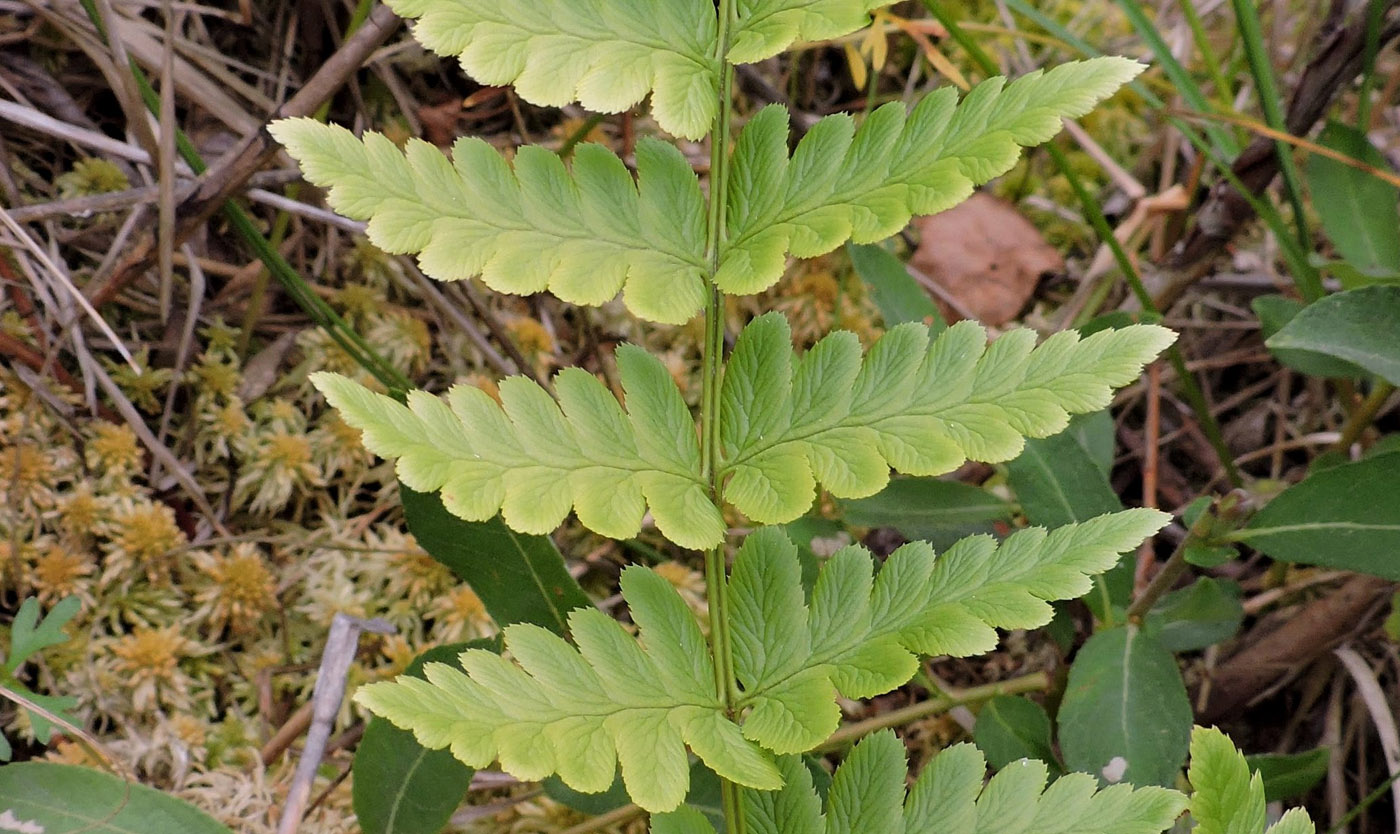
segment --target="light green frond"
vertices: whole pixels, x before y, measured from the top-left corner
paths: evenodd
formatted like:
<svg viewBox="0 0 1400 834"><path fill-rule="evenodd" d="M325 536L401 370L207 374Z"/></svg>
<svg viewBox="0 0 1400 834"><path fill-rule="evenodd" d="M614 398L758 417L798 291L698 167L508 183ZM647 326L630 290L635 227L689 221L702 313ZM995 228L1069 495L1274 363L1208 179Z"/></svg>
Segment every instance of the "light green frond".
<svg viewBox="0 0 1400 834"><path fill-rule="evenodd" d="M1076 773L1060 778L1046 789L1047 771L1044 763L1028 760L1014 761L984 785L985 759L973 744L959 744L942 751L925 767L906 797L904 747L892 732L885 729L860 741L836 770L823 808L813 788L812 775L795 756L778 762L786 786L774 792L743 791L742 797L748 828L756 834L972 834L1011 832L1015 834L1159 834L1171 827L1187 802L1177 791L1154 787L1136 789L1123 784L1100 790L1094 777ZM697 834L708 831L694 823L694 813L687 809L653 818L652 834Z"/></svg>
<svg viewBox="0 0 1400 834"><path fill-rule="evenodd" d="M798 40L810 42L840 37L869 24L868 10L887 4L882 0L738 0L738 20L732 38L728 59L735 63L750 63L760 61L777 54Z"/></svg>
<svg viewBox="0 0 1400 834"><path fill-rule="evenodd" d="M973 655L995 648L997 628L1034 628L1049 622L1052 612L1047 601L1077 597L1090 589L1090 576L1102 572L1164 525L1170 517L1152 509L1133 509L1047 532L1037 527L1016 532L999 545L989 535L964 539L939 558L927 543L911 543L892 553L876 577L870 553L855 545L838 551L821 569L809 603L805 605L796 548L777 528L764 528L747 537L735 560L727 592L731 607L731 643L736 675L743 688L741 705L751 709L742 727L745 736L778 753L802 752L816 746L835 730L841 717L833 695L866 699L897 688L914 676L918 655Z"/></svg>
<svg viewBox="0 0 1400 834"><path fill-rule="evenodd" d="M787 159L787 114L779 107L768 108L745 128L736 147L734 169L768 170L764 180L736 177L728 198L729 235L715 281L726 292L748 294L764 290L781 278L787 254L810 258L832 250L849 239L861 244L882 240L903 228L912 216L937 213L965 199L973 189L1012 168L1022 148L1045 142L1059 130L1062 118L1079 117L1140 72L1143 66L1127 59L1109 57L1062 65L1046 72L1034 72L1008 83L1002 78L989 79L976 87L959 103L952 87L927 95L907 116L901 103L886 104L871 113L857 131L850 116L834 115L817 122ZM843 16L821 17L820 10L831 9L861 17L870 4L856 0L751 0L755 29L741 44L755 55L797 34L797 25L818 27L818 20L849 25Z"/></svg>
<svg viewBox="0 0 1400 834"><path fill-rule="evenodd" d="M1225 734L1214 728L1195 727L1192 733L1188 777L1194 790L1190 804L1190 812L1196 824L1194 831L1198 834L1264 834L1267 820L1265 794L1261 775L1251 772L1245 759ZM1313 834L1315 828L1305 811L1294 809L1268 829L1269 834Z"/></svg>
<svg viewBox="0 0 1400 834"><path fill-rule="evenodd" d="M498 760L504 770L524 780L538 780L554 773L579 792L600 792L611 786L618 764L631 800L650 811L670 811L680 804L690 783L686 745L713 770L732 782L768 791L782 784L776 767L763 751L743 739L716 696L710 649L693 614L671 584L648 568L626 568L620 583L641 636L635 639L616 621L596 609L577 609L568 617L577 650L548 630L524 623L505 627L505 647L514 662L487 650L469 650L461 656L463 672L445 664L427 664L426 681L406 676L360 688L355 700L410 732L428 749L447 747L462 762L480 769Z"/></svg>
<svg viewBox="0 0 1400 834"><path fill-rule="evenodd" d="M397 475L406 486L421 492L441 491L446 509L468 521L485 521L500 512L509 526L524 533L551 533L573 509L584 526L615 539L631 538L638 533L648 506L662 534L682 546L700 549L721 543L726 527L702 480L699 448L690 415L666 368L639 348L623 346L616 353L628 404L626 413L602 383L582 369L565 369L556 378L557 404L536 383L511 376L500 384L500 405L479 389L465 385L453 387L446 401L422 391L411 392L406 406L336 374L316 373L311 380L348 423L362 431L364 447L383 457L397 460Z"/></svg>
<svg viewBox="0 0 1400 834"><path fill-rule="evenodd" d="M799 517L811 504L817 482L840 499L872 496L887 484L890 468L911 475L938 475L955 469L968 459L995 463L1016 457L1026 437L1045 437L1063 430L1070 415L1100 410L1109 403L1111 390L1137 379L1143 366L1174 340L1171 331L1153 325L1137 325L1081 337L1073 330L1055 334L1036 348L1034 332L1013 330L987 346L985 331L973 322L959 322L931 341L927 327L912 322L890 329L862 360L859 344L851 333L833 332L799 359L783 348L792 344L787 320L772 312L752 321L740 336L723 380L722 403L724 497L755 521L776 525Z"/></svg>
<svg viewBox="0 0 1400 834"><path fill-rule="evenodd" d="M713 5L702 0L526 0L504 4L495 0L393 0L388 4L402 17L418 20L413 36L431 51L459 58L468 75L488 85L514 85L521 97L540 106L561 106L577 101L590 110L607 113L626 111L651 92L654 116L665 131L693 140L703 137L715 116L718 63L715 58L716 18Z"/></svg>
<svg viewBox="0 0 1400 834"><path fill-rule="evenodd" d="M362 139L339 127L304 118L274 122L269 129L301 165L308 181L327 188L330 207L350 218L368 221L368 237L380 248L393 253L416 253L424 273L447 282L479 275L487 285L501 292L525 295L549 290L570 304L599 305L623 292L626 305L640 317L667 323L684 323L704 305L705 206L696 175L677 149L656 139L645 139L637 146L637 182L617 155L597 144L578 145L569 171L557 155L536 145L519 148L512 165L480 138L462 138L454 146L451 160L429 143L411 138L402 152L382 134L366 133Z"/></svg>

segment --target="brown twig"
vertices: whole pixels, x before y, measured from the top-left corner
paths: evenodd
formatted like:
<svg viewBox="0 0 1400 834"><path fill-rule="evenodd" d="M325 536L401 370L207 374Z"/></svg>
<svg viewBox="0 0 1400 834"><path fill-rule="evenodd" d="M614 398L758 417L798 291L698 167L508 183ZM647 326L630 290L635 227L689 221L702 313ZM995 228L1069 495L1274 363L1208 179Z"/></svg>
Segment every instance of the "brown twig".
<svg viewBox="0 0 1400 834"><path fill-rule="evenodd" d="M1333 32L1320 46L1300 77L1288 104L1284 125L1290 134L1305 135L1324 114L1333 100L1361 70L1365 47L1367 23L1363 14L1358 20ZM1225 246L1254 214L1247 200L1227 182L1221 180L1196 214L1197 221L1174 253L1165 285L1153 290L1160 309L1169 307L1194 281L1204 275L1211 258ZM1278 173L1277 142L1266 136L1259 136L1235 160L1231 169L1245 187L1257 194L1266 189ZM1381 30L1381 45L1400 35L1400 19L1391 18ZM1400 4L1397 0L1387 0L1387 13Z"/></svg>
<svg viewBox="0 0 1400 834"><path fill-rule="evenodd" d="M1250 635L1245 638L1246 647L1219 665L1213 678L1211 695L1200 717L1202 723L1212 723L1234 715L1261 696L1268 693L1365 626L1368 614L1392 592L1395 583L1376 577L1358 574L1334 592L1305 606L1273 631L1257 639Z"/></svg>
<svg viewBox="0 0 1400 834"><path fill-rule="evenodd" d="M281 149L263 125L249 135L195 181L193 188L182 197L175 211L178 221L173 232L174 243L182 242L203 225L261 168ZM338 89L397 28L402 21L386 6L377 6L361 27L290 99L270 114L268 121L311 114ZM87 297L98 306L111 300L155 263L157 244L154 236L148 235L135 245L113 272L104 280L95 281L84 289Z"/></svg>

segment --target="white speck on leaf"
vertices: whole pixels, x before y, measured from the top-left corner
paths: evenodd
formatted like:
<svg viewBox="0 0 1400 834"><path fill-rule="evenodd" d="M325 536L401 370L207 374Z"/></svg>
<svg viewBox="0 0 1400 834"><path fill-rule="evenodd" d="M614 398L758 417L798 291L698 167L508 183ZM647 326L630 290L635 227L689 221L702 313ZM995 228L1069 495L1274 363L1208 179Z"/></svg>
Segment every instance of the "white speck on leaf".
<svg viewBox="0 0 1400 834"><path fill-rule="evenodd" d="M6 831L19 832L19 834L45 834L46 827L34 821L18 819L12 809L5 809L0 815L0 831Z"/></svg>
<svg viewBox="0 0 1400 834"><path fill-rule="evenodd" d="M1116 756L1110 760L1108 764L1102 768L1101 773L1105 780L1111 783L1117 783L1121 781L1126 771L1128 764L1125 758L1121 756Z"/></svg>

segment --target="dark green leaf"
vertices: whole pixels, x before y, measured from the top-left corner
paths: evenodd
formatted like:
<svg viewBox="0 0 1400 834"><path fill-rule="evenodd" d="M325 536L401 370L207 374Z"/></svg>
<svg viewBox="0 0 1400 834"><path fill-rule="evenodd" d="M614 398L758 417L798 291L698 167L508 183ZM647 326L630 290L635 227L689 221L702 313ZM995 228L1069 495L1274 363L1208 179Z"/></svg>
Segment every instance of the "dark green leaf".
<svg viewBox="0 0 1400 834"><path fill-rule="evenodd" d="M1320 565L1400 580L1400 453L1392 452L1318 472L1280 494L1255 516L1245 528L1232 534L1231 538L1243 542L1277 560Z"/></svg>
<svg viewBox="0 0 1400 834"><path fill-rule="evenodd" d="M781 526L782 529L797 547L799 562L802 572L802 582L805 594L809 598L816 581L823 558L818 556L813 546L819 538L835 542L849 541L850 537L844 531L844 527L835 521L814 516L807 516ZM829 555L833 550L824 548L824 554Z"/></svg>
<svg viewBox="0 0 1400 834"><path fill-rule="evenodd" d="M229 830L204 812L181 800L140 784L130 783L104 772L84 767L44 762L24 762L0 767L0 813L8 814L14 822L14 830L41 831L45 834L134 834L230 834Z"/></svg>
<svg viewBox="0 0 1400 834"><path fill-rule="evenodd" d="M1400 271L1400 190L1368 172L1319 154L1309 156L1306 168L1309 190L1327 236L1344 258L1361 271ZM1318 136L1317 143L1381 170L1390 170L1390 164L1359 129L1331 120Z"/></svg>
<svg viewBox="0 0 1400 834"><path fill-rule="evenodd" d="M974 741L985 755L988 763L995 771L1023 758L1037 759L1050 765L1052 773L1060 771L1051 742L1051 722L1041 705L1023 697L996 696L985 703L978 714L973 731Z"/></svg>
<svg viewBox="0 0 1400 834"><path fill-rule="evenodd" d="M1242 622L1244 614L1238 584L1203 576L1189 586L1165 595L1144 618L1143 629L1155 635L1165 649L1175 652L1197 650L1213 645L1234 635Z"/></svg>
<svg viewBox="0 0 1400 834"><path fill-rule="evenodd" d="M919 322L932 324L934 333L943 329L946 325L937 307L925 291L908 272L900 260L881 245L873 244L847 244L847 251L856 272L869 286L874 300L887 327L906 322Z"/></svg>
<svg viewBox="0 0 1400 834"><path fill-rule="evenodd" d="M1129 625L1098 632L1085 644L1073 662L1058 719L1060 746L1068 769L1099 775L1105 782L1127 782L1137 785L1173 786L1189 749L1193 712L1174 657L1151 636Z"/></svg>
<svg viewBox="0 0 1400 834"><path fill-rule="evenodd" d="M455 758L447 749L427 750L418 743L411 732L398 728L381 717L371 717L356 753L352 769L352 798L357 819L364 834L432 834L443 829L465 796L474 771ZM490 648L499 651L499 641L480 640L435 647L419 655L404 672L422 679L424 663L439 662L457 666L458 654L469 648Z"/></svg>
<svg viewBox="0 0 1400 834"><path fill-rule="evenodd" d="M1053 528L1124 509L1108 478L1114 443L1112 417L1105 411L1073 419L1065 431L1052 437L1028 440L1022 453L1007 465L1008 482L1015 493L1027 518L1032 524ZM1133 554L1126 554L1118 565L1095 579L1095 590L1084 597L1097 619L1108 620L1111 606L1127 606L1131 595Z"/></svg>
<svg viewBox="0 0 1400 834"><path fill-rule="evenodd" d="M1284 755L1265 754L1246 756L1246 760L1251 770L1260 774L1263 781L1266 801L1271 802L1301 797L1313 788L1327 772L1331 753L1330 748L1318 748L1304 753Z"/></svg>
<svg viewBox="0 0 1400 834"><path fill-rule="evenodd" d="M526 621L564 635L567 631L567 612L592 603L568 571L562 556L549 537L525 535L509 529L499 517L483 523L467 522L447 512L437 494L423 494L401 487L400 492L408 527L424 550L470 585L499 626Z"/></svg>
<svg viewBox="0 0 1400 834"><path fill-rule="evenodd" d="M1204 545L1197 544L1185 546L1184 559L1190 564L1205 568L1211 568L1220 566L1237 558L1239 554L1233 546L1225 545Z"/></svg>
<svg viewBox="0 0 1400 834"><path fill-rule="evenodd" d="M1265 343L1272 351L1294 350L1307 352L1350 362L1394 384L1400 384L1400 317L1400 286L1383 285L1352 290L1331 295L1306 307Z"/></svg>
<svg viewBox="0 0 1400 834"><path fill-rule="evenodd" d="M544 793L553 800L576 811L592 816L598 816L612 811L631 802L619 774L607 791L600 793L584 793L574 790L556 776L551 776L541 783Z"/></svg>
<svg viewBox="0 0 1400 834"><path fill-rule="evenodd" d="M1122 328L1135 324L1160 324L1164 318L1156 312L1142 312L1112 311L1095 317L1076 328L1082 337L1105 330Z"/></svg>
<svg viewBox="0 0 1400 834"><path fill-rule="evenodd" d="M1270 351L1282 364L1307 375L1328 378L1353 378L1365 376L1365 371L1356 364L1310 351L1271 347ZM1307 306L1300 301L1280 295L1263 295L1254 299L1251 306L1260 321L1261 335L1267 342Z"/></svg>
<svg viewBox="0 0 1400 834"><path fill-rule="evenodd" d="M1030 523L1051 528L1082 521L1122 509L1122 503L1109 483L1106 468L1102 466L1105 434L1110 458L1112 451L1112 423L1108 421L1106 434L1101 417L1088 420L1074 420L1066 431L1048 438L1028 440L1021 455L1007 465L1009 483Z"/></svg>
<svg viewBox="0 0 1400 834"><path fill-rule="evenodd" d="M932 478L904 478L892 481L884 490L873 497L841 502L846 524L873 527L886 526L895 528L907 538L930 541L938 549L947 548L958 539L971 534L991 531L991 522L1011 520L1013 507L1005 501L982 489L963 483Z"/></svg>
<svg viewBox="0 0 1400 834"><path fill-rule="evenodd" d="M1348 261L1336 260L1327 260L1314 255L1309 260L1329 275L1336 278L1342 289L1352 289L1379 284L1393 284L1400 283L1400 273L1393 273L1387 270L1362 270Z"/></svg>

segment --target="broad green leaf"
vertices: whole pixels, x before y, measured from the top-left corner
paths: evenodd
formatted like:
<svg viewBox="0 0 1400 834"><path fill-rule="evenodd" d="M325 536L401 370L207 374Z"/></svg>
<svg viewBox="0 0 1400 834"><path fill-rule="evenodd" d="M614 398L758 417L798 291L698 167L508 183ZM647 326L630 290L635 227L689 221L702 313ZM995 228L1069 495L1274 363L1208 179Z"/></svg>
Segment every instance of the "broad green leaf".
<svg viewBox="0 0 1400 834"><path fill-rule="evenodd" d="M633 567L623 572L622 589L640 631L640 642L614 620L596 609L578 609L568 619L577 649L538 625L516 624L505 628L505 644L515 663L485 650L468 650L460 656L463 672L440 662L426 665L427 682L409 676L360 688L355 697L362 705L413 733L426 748L449 747L453 755L472 767L484 767L499 759L502 768L522 779L535 780L557 773L564 783L584 793L607 790L618 765L632 801L652 812L673 810L685 796L690 777L685 745L725 779L763 789L778 787L778 773L766 755L744 740L715 695L711 651L690 609L667 581L648 569Z"/></svg>
<svg viewBox="0 0 1400 834"><path fill-rule="evenodd" d="M1308 793L1327 773L1331 756L1331 748L1321 747L1306 752L1293 754L1266 754L1250 755L1245 757L1251 772L1259 774L1263 781L1266 803L1301 797Z"/></svg>
<svg viewBox="0 0 1400 834"><path fill-rule="evenodd" d="M715 113L718 65L714 55L717 19L712 5L692 0L618 0L574 2L567 0L526 0L505 5L489 0L391 0L390 6L401 16L419 21L413 32L415 39L434 52L459 58L468 74L485 85L514 85L521 97L537 105L561 107L575 101L592 111L611 113L626 111L652 92L652 108L658 123L670 133L697 140L707 133Z"/></svg>
<svg viewBox="0 0 1400 834"><path fill-rule="evenodd" d="M1059 765L1051 741L1051 723L1043 707L1027 698L1011 696L997 696L984 703L978 714L973 730L973 739L993 768L1001 768L1021 759L1034 759L1045 763L1051 770L1053 775L1058 775Z"/></svg>
<svg viewBox="0 0 1400 834"><path fill-rule="evenodd" d="M962 201L978 186L1012 168L1022 148L1045 142L1059 131L1063 118L1080 116L1143 70L1140 64L1120 58L1101 58L1062 65L1045 73L1037 71L1009 83L1002 77L982 82L959 103L951 86L927 95L907 116L902 102L884 105L871 113L857 131L849 115L827 116L811 128L786 163L776 188L739 185L729 192L728 216L733 219L715 282L725 293L757 293L773 285L784 271L787 254L810 258L831 251L849 239L858 244L877 242L901 230L913 215L937 213ZM852 16L829 19L835 29L858 26L868 5L847 0L753 0L753 21L769 10L770 30L750 36L741 28L735 48L746 60L797 35L781 10L800 7L804 15L832 6ZM734 169L775 167L764 161L786 156L786 113L772 107L747 126L736 147Z"/></svg>
<svg viewBox="0 0 1400 834"><path fill-rule="evenodd" d="M1270 347L1270 351L1280 363L1307 375L1329 378L1359 378L1366 376L1366 371L1354 363L1309 350ZM1307 306L1301 301L1278 294L1266 294L1255 298L1250 305L1259 319L1262 338L1267 342Z"/></svg>
<svg viewBox="0 0 1400 834"><path fill-rule="evenodd" d="M1310 193L1325 231L1339 253L1356 268L1364 272L1400 272L1400 190L1368 172L1320 154L1312 154L1308 159L1306 171ZM1317 143L1382 171L1392 167L1360 130L1340 122L1330 121L1317 137Z"/></svg>
<svg viewBox="0 0 1400 834"><path fill-rule="evenodd" d="M1300 312L1265 343L1272 350L1304 351L1350 362L1391 383L1400 385L1400 339L1395 338L1400 329L1400 286L1381 285L1336 293L1313 303Z"/></svg>
<svg viewBox="0 0 1400 834"><path fill-rule="evenodd" d="M1190 751L1191 761L1188 776L1194 790L1189 807L1196 826L1193 830L1198 834L1264 834L1266 823L1266 801L1262 777L1257 773L1251 774L1245 758L1219 729L1196 727L1191 734ZM1303 811L1296 809L1289 812L1269 829L1270 834L1313 834L1314 826Z"/></svg>
<svg viewBox="0 0 1400 834"><path fill-rule="evenodd" d="M520 147L511 164L482 139L463 138L454 143L451 160L427 142L410 138L403 152L381 134L367 133L360 139L343 128L304 118L275 121L268 129L301 165L307 181L328 188L328 204L346 217L368 221L369 239L388 253L416 253L423 272L442 281L463 280L477 275L496 291L526 295L548 290L569 303L597 306L623 292L626 306L644 319L677 324L687 321L704 305L705 208L698 181L688 162L672 145L646 138L636 148L637 182L617 156L601 146L584 142L573 150L571 172L556 154L538 146Z"/></svg>
<svg viewBox="0 0 1400 834"><path fill-rule="evenodd" d="M1058 714L1059 741L1067 767L1092 773L1109 782L1172 785L1187 755L1193 714L1175 659L1153 637L1130 625L1098 632L1080 649L1071 666L1066 692Z"/></svg>
<svg viewBox="0 0 1400 834"><path fill-rule="evenodd" d="M989 535L965 539L938 558L926 543L913 542L892 553L876 577L870 554L858 546L845 547L830 558L820 573L809 604L804 605L795 546L776 530L768 527L749 536L736 556L727 594L734 612L731 633L736 673L744 688L739 707L751 709L743 725L745 736L778 753L807 751L824 740L840 723L833 690L849 698L869 698L901 686L916 672L918 655L973 655L994 648L997 628L1035 628L1051 620L1050 600L1076 597L1090 586L1089 576L1111 565L1163 524L1167 517L1153 510L1131 510L1050 531L1036 528L1016 532L999 545Z"/></svg>
<svg viewBox="0 0 1400 834"><path fill-rule="evenodd" d="M74 595L57 602L41 620L39 599L32 597L26 598L15 615L10 631L10 647L2 670L12 676L20 666L34 654L48 647L66 642L71 638L61 629L81 609L81 601Z"/></svg>
<svg viewBox="0 0 1400 834"><path fill-rule="evenodd" d="M1400 453L1393 452L1317 472L1277 496L1243 528L1230 536L1277 560L1322 565L1400 580Z"/></svg>
<svg viewBox="0 0 1400 834"><path fill-rule="evenodd" d="M1013 516L1013 505L986 490L964 483L933 478L898 478L872 497L840 502L846 524L867 527L893 527L908 539L927 541L937 547L947 547L966 535L992 532L992 523L1010 521Z"/></svg>
<svg viewBox="0 0 1400 834"><path fill-rule="evenodd" d="M1153 787L1135 789L1124 784L1100 790L1092 778L1081 774L1067 775L1046 788L1047 770L1040 762L1022 761L1006 766L984 786L985 761L974 746L960 743L942 751L924 768L907 795L904 787L907 770L903 745L890 730L882 730L858 742L837 769L824 804L813 789L811 772L794 756L779 760L785 783L781 791L741 791L748 830L754 834L925 834L929 832L1018 832L1028 834L1158 834L1171 827L1187 800L1176 791ZM698 815L681 813L653 819L652 834L712 834Z"/></svg>
<svg viewBox="0 0 1400 834"><path fill-rule="evenodd" d="M497 624L529 622L560 634L566 633L568 611L592 604L569 571L560 552L549 537L515 533L496 516L484 522L467 522L448 512L437 495L416 492L404 487L399 490L407 525L419 545L435 559L448 567L460 579L470 585Z"/></svg>
<svg viewBox="0 0 1400 834"><path fill-rule="evenodd" d="M1007 464L1007 479L1028 520L1034 524L1053 526L1085 520L1101 514L1122 509L1120 500L1109 482L1114 440L1112 419L1106 409L1092 414L1074 417L1065 431L1048 437L1028 439L1021 454ZM1132 593L1133 557L1126 554L1117 566L1095 579L1096 589L1084 598L1094 616L1101 621L1111 620L1113 606L1127 606Z"/></svg>
<svg viewBox="0 0 1400 834"><path fill-rule="evenodd" d="M44 762L22 762L0 767L0 820L7 821L7 830L48 834L127 834L229 834L229 829L192 805L144 785L129 782L105 772L84 767Z"/></svg>
<svg viewBox="0 0 1400 834"><path fill-rule="evenodd" d="M1232 582L1200 577L1187 587L1165 595L1144 618L1143 630L1155 636L1160 644L1169 651L1178 652L1202 649L1228 639L1237 632L1244 616L1239 586Z"/></svg>
<svg viewBox="0 0 1400 834"><path fill-rule="evenodd" d="M1085 435L1075 427L1088 421L1077 417L1067 430L1049 437L1028 440L1021 454L1007 464L1008 483L1014 492L1028 520L1034 524L1054 526L1085 520L1101 514L1121 510L1123 505L1108 480L1108 473L1084 445Z"/></svg>
<svg viewBox="0 0 1400 834"><path fill-rule="evenodd" d="M443 829L467 793L473 772L445 750L427 750L418 743L410 732L394 726L382 718L371 717L356 751L352 771L353 804L357 821L365 834L432 834ZM451 663L457 654L474 644L463 643L430 648L411 663L405 673L422 679L425 662ZM474 641L478 648L486 641Z"/></svg>
<svg viewBox="0 0 1400 834"><path fill-rule="evenodd" d="M937 307L929 296L907 271L903 262L880 245L872 244L861 245L848 243L846 249L856 273L869 286L876 304L887 327L907 322L917 322L929 324L935 333L947 326Z"/></svg>
<svg viewBox="0 0 1400 834"><path fill-rule="evenodd" d="M536 383L514 376L500 383L501 405L479 389L461 384L450 390L447 401L421 391L410 392L406 406L335 374L317 373L311 379L349 424L362 430L364 446L383 457L398 459L397 474L404 485L419 492L441 491L444 505L456 517L484 523L499 513L513 530L540 535L553 531L573 508L584 525L611 538L630 538L637 534L648 506L661 532L680 545L699 549L719 544L726 529L718 511L709 500L701 472L699 447L692 419L670 374L661 363L634 346L619 347L617 359L628 401L627 413L600 380L577 368L564 369L555 379L558 405Z"/></svg>
<svg viewBox="0 0 1400 834"><path fill-rule="evenodd" d="M1070 330L1053 335L1037 348L1033 332L1015 329L988 346L984 329L972 322L960 322L931 339L928 328L911 322L891 328L862 359L854 336L840 331L827 336L799 359L776 359L769 354L774 343L791 341L786 319L770 313L753 320L739 337L734 356L763 355L765 362L734 361L723 379L722 425L764 427L730 435L724 449L725 498L751 518L766 523L783 523L804 512L811 502L810 483L816 481L838 499L864 498L879 492L889 481L889 467L906 474L929 476L950 472L968 459L997 462L1017 457L1027 437L1045 437L1066 429L1070 415L1100 410L1108 404L1112 388L1137 379L1143 365L1174 339L1170 331L1151 325L1132 326L1082 337ZM790 405L776 406L764 393L783 399L791 391ZM790 384L782 378L790 368Z"/></svg>

